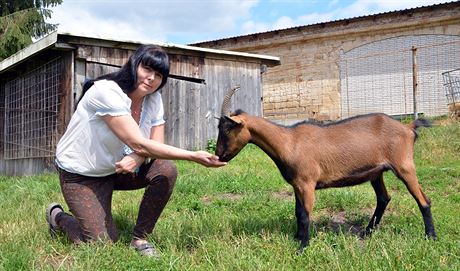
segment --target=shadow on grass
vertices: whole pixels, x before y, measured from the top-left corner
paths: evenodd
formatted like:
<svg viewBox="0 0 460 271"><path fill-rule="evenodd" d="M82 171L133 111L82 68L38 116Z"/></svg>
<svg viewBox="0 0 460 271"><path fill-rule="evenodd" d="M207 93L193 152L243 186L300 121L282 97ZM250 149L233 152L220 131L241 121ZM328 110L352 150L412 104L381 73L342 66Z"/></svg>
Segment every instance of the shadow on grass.
<svg viewBox="0 0 460 271"><path fill-rule="evenodd" d="M337 235L352 235L365 240L364 232L370 218L368 214L364 213L356 215L356 213L353 218L348 218L345 216L345 212L339 212L326 216L322 216L317 219L314 219L310 228L311 238L315 238L318 232L329 233L333 233ZM262 233L270 233L291 236L294 241L297 228L296 220L288 217L276 217L272 218L260 217L252 217L238 222L232 226L232 231L234 235L244 234L249 235L259 235Z"/></svg>
<svg viewBox="0 0 460 271"><path fill-rule="evenodd" d="M207 226L205 221L198 229L195 223L185 223L175 235L170 237L176 240L173 241L178 248L184 249L190 252L202 246L203 239L217 239L237 237L242 235L251 236L276 235L283 236L287 236L293 241L297 241L295 235L297 228L296 219L283 213L271 213L272 216L237 217L228 222L228 227ZM310 229L311 238L315 238L319 232L326 233L332 233L336 235L352 235L362 239L364 231L370 218L368 213L355 213L349 217L346 216L346 211L335 212L327 211L327 213L320 214L314 219ZM131 241L133 228L136 222L124 216L118 215L114 215L114 219L119 231L120 238L119 242L127 244ZM155 235L148 238L155 238Z"/></svg>
<svg viewBox="0 0 460 271"><path fill-rule="evenodd" d="M133 237L133 229L135 225L135 221L132 221L132 219L129 219L125 216L113 214L113 218L119 233L119 238L118 242L120 242L128 244L130 243Z"/></svg>
<svg viewBox="0 0 460 271"><path fill-rule="evenodd" d="M345 235L353 235L363 239L364 235L365 229L369 221L370 217L366 214L360 214L356 215L352 218L346 218L345 212L340 212L332 213L331 216L320 216L317 220L313 222L314 232L325 232L323 233L333 232L338 235L342 234Z"/></svg>

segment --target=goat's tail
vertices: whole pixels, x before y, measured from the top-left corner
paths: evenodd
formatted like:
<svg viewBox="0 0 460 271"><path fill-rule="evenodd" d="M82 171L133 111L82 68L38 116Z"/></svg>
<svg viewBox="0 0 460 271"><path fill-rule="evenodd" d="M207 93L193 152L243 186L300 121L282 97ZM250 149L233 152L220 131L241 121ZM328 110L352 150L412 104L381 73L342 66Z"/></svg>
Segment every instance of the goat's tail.
<svg viewBox="0 0 460 271"><path fill-rule="evenodd" d="M424 119L420 118L422 119L417 119L408 125L409 128L414 132L415 136L414 141L418 138L417 128L422 127L431 127L432 125L430 121L426 119Z"/></svg>
<svg viewBox="0 0 460 271"><path fill-rule="evenodd" d="M408 127L414 130L415 130L419 127L431 127L432 125L430 121L429 120L420 118L421 119L417 119L408 125Z"/></svg>

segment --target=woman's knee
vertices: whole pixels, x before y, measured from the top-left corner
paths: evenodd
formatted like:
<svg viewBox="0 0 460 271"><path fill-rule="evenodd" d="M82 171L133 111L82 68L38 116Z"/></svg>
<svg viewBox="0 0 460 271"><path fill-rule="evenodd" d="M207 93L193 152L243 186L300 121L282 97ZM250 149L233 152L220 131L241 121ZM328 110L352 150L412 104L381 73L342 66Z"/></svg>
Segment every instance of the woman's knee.
<svg viewBox="0 0 460 271"><path fill-rule="evenodd" d="M158 160L158 159L153 162L149 171L150 174L153 180L159 177L163 178L168 180L168 183L173 187L175 183L177 178L178 173L176 165L172 161L166 160Z"/></svg>

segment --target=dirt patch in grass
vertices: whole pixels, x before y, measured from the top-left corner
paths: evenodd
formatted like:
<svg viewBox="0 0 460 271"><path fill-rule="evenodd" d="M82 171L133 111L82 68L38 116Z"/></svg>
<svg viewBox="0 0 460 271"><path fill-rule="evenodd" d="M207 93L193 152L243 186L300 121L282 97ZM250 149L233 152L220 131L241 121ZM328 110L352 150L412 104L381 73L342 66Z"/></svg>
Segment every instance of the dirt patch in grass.
<svg viewBox="0 0 460 271"><path fill-rule="evenodd" d="M375 209L367 208L362 210L359 215L351 215L346 211L336 211L324 209L319 212L313 214L313 218L315 226L319 231L325 230L328 231L333 231L337 233L348 233L354 235L361 236L363 233L368 222Z"/></svg>
<svg viewBox="0 0 460 271"><path fill-rule="evenodd" d="M213 201L218 200L223 200L236 201L240 200L243 196L242 194L234 193L224 193L220 194L208 196L205 196L201 198L202 202L205 204L209 204Z"/></svg>
<svg viewBox="0 0 460 271"><path fill-rule="evenodd" d="M202 196L201 201L205 204L209 204L214 201L217 200L222 200L237 201L242 199L244 195L245 194L235 193L221 193L223 194L212 195ZM281 200L292 201L294 200L294 192L291 190L285 189L287 190L282 190L270 193L270 197Z"/></svg>
<svg viewBox="0 0 460 271"><path fill-rule="evenodd" d="M357 220L353 219L351 220L346 218L346 212L345 213L344 211L333 214L329 223L329 225L335 232L339 232L344 230L354 235L359 235L364 229L364 225L362 224L362 220Z"/></svg>
<svg viewBox="0 0 460 271"><path fill-rule="evenodd" d="M282 200L289 200L289 201L293 200L294 196L294 192L291 190L283 190L279 191L271 193L271 196L274 198Z"/></svg>

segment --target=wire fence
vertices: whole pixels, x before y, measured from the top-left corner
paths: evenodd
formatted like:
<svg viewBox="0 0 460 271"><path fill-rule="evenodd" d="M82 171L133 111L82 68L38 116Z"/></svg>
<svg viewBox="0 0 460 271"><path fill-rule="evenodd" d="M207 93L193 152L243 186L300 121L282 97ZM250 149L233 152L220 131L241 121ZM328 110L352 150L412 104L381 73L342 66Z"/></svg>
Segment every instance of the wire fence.
<svg viewBox="0 0 460 271"><path fill-rule="evenodd" d="M460 103L460 69L456 69L451 71L447 71L443 73L444 87L446 91L446 96L448 103L448 104L459 103Z"/></svg>
<svg viewBox="0 0 460 271"><path fill-rule="evenodd" d="M419 36L410 36L390 39L372 43L352 50L346 53L342 54L340 66L341 76L341 98L342 117L346 117L371 112L382 112L392 115L403 115L420 113L430 116L446 115L448 111L447 100L443 86L443 73L460 67L460 37L443 35L423 35Z"/></svg>
<svg viewBox="0 0 460 271"><path fill-rule="evenodd" d="M281 123L288 124L306 119L333 120L369 113L380 112L395 116L414 115L436 116L447 115L449 111L448 102L443 84L443 72L460 69L460 36L448 35L412 35L385 39L366 44L345 52L339 52L331 45L318 48L304 47L294 47L284 55L281 67L269 71L264 79L264 116Z"/></svg>
<svg viewBox="0 0 460 271"><path fill-rule="evenodd" d="M444 88L446 92L446 96L448 104L449 110L449 116L452 118L460 118L460 69L456 69L451 71L447 71L443 73Z"/></svg>
<svg viewBox="0 0 460 271"><path fill-rule="evenodd" d="M63 125L58 123L59 103L59 93L62 69L62 63L61 59L55 59L36 69L31 71L24 75L6 83L4 89L4 124L3 144L4 148L3 155L4 160L13 159L44 157L50 157L54 156L58 133L58 125Z"/></svg>

